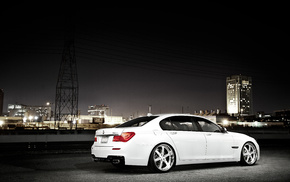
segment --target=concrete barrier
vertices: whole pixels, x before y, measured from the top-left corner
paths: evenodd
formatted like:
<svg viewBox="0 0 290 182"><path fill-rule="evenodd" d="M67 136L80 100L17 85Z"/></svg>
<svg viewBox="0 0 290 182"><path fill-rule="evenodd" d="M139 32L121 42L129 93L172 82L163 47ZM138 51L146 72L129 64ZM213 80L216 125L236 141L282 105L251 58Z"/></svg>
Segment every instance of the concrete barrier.
<svg viewBox="0 0 290 182"><path fill-rule="evenodd" d="M73 142L90 141L94 142L94 134L65 134L61 135L0 135L0 143L18 143L25 142L23 143L32 142L46 142L44 143L53 142Z"/></svg>

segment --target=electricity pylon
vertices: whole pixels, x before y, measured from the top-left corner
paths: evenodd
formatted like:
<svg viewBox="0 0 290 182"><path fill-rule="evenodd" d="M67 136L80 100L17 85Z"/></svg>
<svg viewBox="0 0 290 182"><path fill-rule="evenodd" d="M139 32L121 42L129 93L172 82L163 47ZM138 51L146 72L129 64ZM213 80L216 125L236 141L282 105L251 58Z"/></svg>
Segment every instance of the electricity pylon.
<svg viewBox="0 0 290 182"><path fill-rule="evenodd" d="M74 122L77 124L76 119L78 116L78 92L79 88L78 83L78 78L76 60L75 54L74 37L74 27L71 20L66 28L65 35L64 48L63 50L61 63L59 71L57 83L56 87L55 108L55 126L57 120L59 126L59 121L66 121L70 123Z"/></svg>

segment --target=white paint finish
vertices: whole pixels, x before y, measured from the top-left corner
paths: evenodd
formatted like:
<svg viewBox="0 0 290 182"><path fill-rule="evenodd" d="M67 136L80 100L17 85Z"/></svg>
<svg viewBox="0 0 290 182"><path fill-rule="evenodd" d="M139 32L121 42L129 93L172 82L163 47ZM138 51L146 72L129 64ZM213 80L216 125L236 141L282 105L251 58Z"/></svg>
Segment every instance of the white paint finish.
<svg viewBox="0 0 290 182"><path fill-rule="evenodd" d="M165 131L172 140L177 150L179 159L183 161L192 160L194 160L199 159L197 160L205 159L206 149L206 139L203 133L203 132L180 131L179 131Z"/></svg>
<svg viewBox="0 0 290 182"><path fill-rule="evenodd" d="M259 146L254 139L246 135L230 132L223 133L221 132L186 131L170 130L162 130L159 124L163 119L176 116L187 117L195 117L202 118L202 117L186 114L168 114L164 115L160 115L142 127L135 127L106 129L107 135L112 135L109 139L108 143L103 144L98 142L95 142L92 147L92 153L97 157L105 157L109 155L124 156L126 165L132 165L147 166L150 154L154 148L156 146L161 143L166 143L173 147L176 155L176 165L202 163L239 161L242 147L246 142L251 141L257 147L258 155L257 159L259 159L260 153ZM135 136L127 142L112 142L113 135L120 134L121 129L124 132L135 132ZM101 136L104 130L99 130L95 133L100 136ZM120 150L112 150L112 148L120 148ZM233 146L238 147L237 149L232 149ZM102 146L107 148L105 150Z"/></svg>

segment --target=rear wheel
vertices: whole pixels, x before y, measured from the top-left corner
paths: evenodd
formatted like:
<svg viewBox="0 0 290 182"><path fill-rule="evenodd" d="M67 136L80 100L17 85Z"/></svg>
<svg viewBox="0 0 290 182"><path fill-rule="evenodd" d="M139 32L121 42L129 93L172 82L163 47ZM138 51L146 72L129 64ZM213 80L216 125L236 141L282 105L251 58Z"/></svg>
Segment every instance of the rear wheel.
<svg viewBox="0 0 290 182"><path fill-rule="evenodd" d="M256 147L253 143L249 142L245 143L242 149L241 154L241 164L246 165L248 166L253 165L256 163L258 156L257 148Z"/></svg>
<svg viewBox="0 0 290 182"><path fill-rule="evenodd" d="M173 149L170 145L166 144L159 144L152 150L149 161L149 169L155 172L168 172L174 166L175 162L175 154Z"/></svg>

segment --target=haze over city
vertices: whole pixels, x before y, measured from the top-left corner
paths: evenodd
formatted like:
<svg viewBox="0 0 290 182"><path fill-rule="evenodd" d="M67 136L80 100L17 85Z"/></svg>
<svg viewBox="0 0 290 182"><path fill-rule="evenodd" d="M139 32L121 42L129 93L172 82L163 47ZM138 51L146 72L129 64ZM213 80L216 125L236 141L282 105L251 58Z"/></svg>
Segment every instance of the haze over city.
<svg viewBox="0 0 290 182"><path fill-rule="evenodd" d="M289 46L289 32L286 28L286 11L278 11L275 6L271 11L254 6L246 11L241 7L229 7L223 4L209 3L209 13L196 12L190 9L182 10L138 9L111 9L79 10L72 13L73 20L75 27L75 52L77 64L79 83L79 110L85 114L89 105L104 104L111 108L114 115L146 114L148 110L148 105L152 105L153 113L181 112L183 107L184 112L191 112L202 109L226 109L226 76L239 74L251 76L253 81L253 102L254 111L272 112L277 109L290 109L289 82L289 70L287 65ZM9 104L43 105L47 102L55 103L55 88L62 55L66 22L68 12L59 12L35 10L31 11L18 11L11 9L1 11L1 56L2 67L0 75L1 83L0 88L4 90L4 112Z"/></svg>

